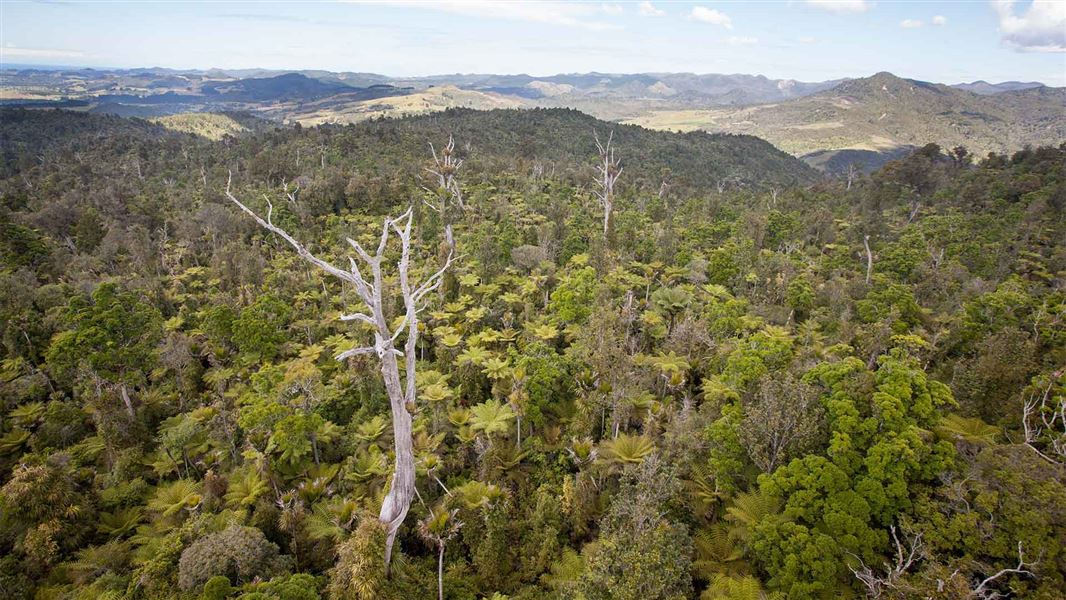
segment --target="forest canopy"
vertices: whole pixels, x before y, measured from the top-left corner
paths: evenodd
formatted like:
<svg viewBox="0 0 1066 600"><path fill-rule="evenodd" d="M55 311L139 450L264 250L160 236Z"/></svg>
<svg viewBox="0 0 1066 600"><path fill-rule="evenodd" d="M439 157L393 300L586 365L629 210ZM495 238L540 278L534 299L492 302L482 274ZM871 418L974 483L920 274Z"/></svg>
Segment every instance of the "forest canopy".
<svg viewBox="0 0 1066 600"><path fill-rule="evenodd" d="M456 599L1059 598L1066 587L1066 218L1066 145L980 157L930 144L869 174L829 180L756 137L655 132L603 122L571 110L451 111L415 118L307 128L249 123L246 132L214 142L143 121L55 110L3 110L0 114L0 344L0 597L49 599L289 600L438 597ZM410 461L410 488L401 480L405 455Z"/></svg>

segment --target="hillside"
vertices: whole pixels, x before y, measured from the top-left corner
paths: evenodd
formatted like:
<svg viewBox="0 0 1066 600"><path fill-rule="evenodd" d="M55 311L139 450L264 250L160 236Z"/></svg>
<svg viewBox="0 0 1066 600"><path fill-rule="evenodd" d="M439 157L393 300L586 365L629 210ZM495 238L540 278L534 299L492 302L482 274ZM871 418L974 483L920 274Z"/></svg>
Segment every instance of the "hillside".
<svg viewBox="0 0 1066 600"><path fill-rule="evenodd" d="M439 86L405 94L371 99L352 98L347 95L334 96L323 102L315 102L284 109L284 120L310 126L326 123L341 124L354 123L374 118L411 116L455 108L486 110L506 108L519 108L529 104L520 98L504 96L496 93L466 90L451 86Z"/></svg>
<svg viewBox="0 0 1066 600"><path fill-rule="evenodd" d="M731 109L660 111L627 122L660 129L729 132L756 135L797 156L845 149L892 153L903 147L935 142L944 147L964 146L977 155L1016 150L1026 145L1056 144L1066 139L1066 89L1040 87L982 96L947 86L903 79L887 73L880 73L872 77L847 81L829 90L785 102Z"/></svg>
<svg viewBox="0 0 1066 600"><path fill-rule="evenodd" d="M369 172L392 173L411 170L411 157L424 155L428 143L456 136L472 169L506 168L518 165L524 170L536 164L567 173L589 169L595 152L594 134L605 136L611 132L630 181L657 190L665 169L669 169L673 184L711 189L721 181L758 187L813 182L819 177L816 171L761 139L742 135L696 133L680 134L606 122L570 109L475 110L452 109L408 118L379 119L344 127L328 126L310 130L319 142ZM0 108L3 124L0 133L8 159L62 149L84 149L100 136L126 135L141 146L178 144L181 132L213 139L237 128L253 130L259 134L243 136L248 143L261 143L270 138L292 155L309 134L290 127L265 127L267 122L231 115L178 115L147 122L86 113Z"/></svg>
<svg viewBox="0 0 1066 600"><path fill-rule="evenodd" d="M198 135L213 140L219 140L228 135L236 135L248 131L244 126L230 116L214 113L185 113L163 117L154 118L149 120L171 130Z"/></svg>
<svg viewBox="0 0 1066 600"><path fill-rule="evenodd" d="M1008 91L1016 91L1035 88L1044 87L1043 83L1035 82L1026 82L1012 81L997 83L991 83L983 80L973 81L975 82L957 84L950 86L954 88L972 92L981 95L992 95Z"/></svg>
<svg viewBox="0 0 1066 600"><path fill-rule="evenodd" d="M828 172L854 162L869 171L910 149L933 141L945 147L963 145L980 155L1066 140L1066 91L1026 82L989 83L984 81L949 86L902 79L885 72L863 79L808 82L740 74L648 73L579 73L544 76L477 74L456 74L401 78L358 72L241 70L175 71L164 69L100 70L57 70L12 69L0 71L0 104L78 109L127 117L153 118L185 113L249 112L273 121L306 125L358 123L369 119L411 116L454 109L573 108L601 119L672 131L708 131L756 135Z"/></svg>
<svg viewBox="0 0 1066 600"><path fill-rule="evenodd" d="M501 160L529 165L538 163L547 168L567 169L588 164L595 152L594 133L603 137L614 131L614 141L629 177L655 188L660 184L663 169L670 169L675 180L696 187L711 188L721 179L755 186L807 182L817 180L817 173L799 161L758 138L742 135L694 133L678 134L606 122L571 109L542 109L477 111L466 109L454 109L410 118L367 122L353 128L329 130L329 135L355 154L372 158L376 162L392 163L393 157L416 156L424 152L428 141L444 139L450 134L468 150L469 160L484 163Z"/></svg>
<svg viewBox="0 0 1066 600"><path fill-rule="evenodd" d="M239 79L234 81L207 82L200 89L205 96L217 96L228 101L247 102L275 102L295 100L308 101L352 90L346 85L321 81L298 73L290 73L272 77Z"/></svg>
<svg viewBox="0 0 1066 600"><path fill-rule="evenodd" d="M912 550L916 559L890 576L904 598L1053 600L1066 588L1066 463L1061 417L1066 411L1066 290L1066 147L1040 148L974 162L925 147L868 176L810 183L814 170L756 137L659 132L604 122L571 110L459 110L340 126L266 128L235 114L248 132L216 141L142 120L68 111L0 109L0 580L2 600L626 600L853 599L874 596L856 564L895 565ZM596 132L613 131L621 165L608 219L595 196ZM456 139L446 188L426 175L450 134ZM380 522L400 486L401 516Z"/></svg>
<svg viewBox="0 0 1066 600"><path fill-rule="evenodd" d="M483 109L528 106L575 108L608 120L637 116L648 111L722 105L742 105L799 97L832 87L838 81L808 82L740 74L648 73L627 74L581 73L537 77L528 75L459 74L419 77L395 78L369 73L319 71L273 71L264 69L183 71L165 69L71 70L6 69L0 72L0 101L11 104L56 103L69 99L95 104L94 110L129 116L149 116L209 110L255 110L280 120L298 120L305 123L352 122L376 116L396 116L462 107ZM363 101L387 97L393 98L380 104ZM402 99L411 92L414 98Z"/></svg>

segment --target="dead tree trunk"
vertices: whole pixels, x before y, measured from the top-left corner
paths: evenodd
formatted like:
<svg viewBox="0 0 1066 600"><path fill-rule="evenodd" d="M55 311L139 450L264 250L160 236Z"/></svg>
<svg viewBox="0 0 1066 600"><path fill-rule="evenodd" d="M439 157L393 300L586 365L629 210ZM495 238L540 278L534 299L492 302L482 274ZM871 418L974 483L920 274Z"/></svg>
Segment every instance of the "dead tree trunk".
<svg viewBox="0 0 1066 600"><path fill-rule="evenodd" d="M865 283L869 285L872 277L873 261L873 256L869 244L870 235L864 235L864 240L863 240L866 256L867 265Z"/></svg>
<svg viewBox="0 0 1066 600"><path fill-rule="evenodd" d="M854 164L855 163L849 163L846 173L846 190L850 190L854 182L858 176L858 171Z"/></svg>
<svg viewBox="0 0 1066 600"><path fill-rule="evenodd" d="M605 239L608 234L613 209L615 184L622 171L619 160L615 156L612 146L613 136L613 130L605 144L601 143L596 133L594 135L599 155L599 162L597 166L597 173L596 184L598 189L594 191L596 197L603 209L603 232Z"/></svg>
<svg viewBox="0 0 1066 600"><path fill-rule="evenodd" d="M439 155L431 142L429 145L434 163L433 167L427 167L426 170L433 178L437 187L437 191L427 190L438 197L436 206L426 199L425 204L440 214L443 224L445 240L449 253L454 255L456 249L453 228L455 213L465 210L461 188L458 181L457 174L464 161L456 157L454 152L455 146L454 138L449 136L448 142Z"/></svg>
<svg viewBox="0 0 1066 600"><path fill-rule="evenodd" d="M391 410L394 436L395 463L391 485L380 510L379 519L387 527L387 539L384 560L388 571L396 535L409 510L415 490L415 464L413 450L411 413L416 399L416 351L418 339L418 316L424 297L439 286L452 261L450 253L442 268L417 286L411 285L409 277L412 213L410 208L397 219L385 218L375 254L371 255L355 239L347 239L361 261L372 273L369 281L364 277L356 259L349 256L350 270L344 270L314 255L288 233L271 222L272 205L268 202L268 215L263 219L236 198L227 184L226 194L229 199L266 229L279 236L292 246L303 259L340 280L352 284L368 313L359 312L342 316L345 321L356 320L374 327L374 345L344 351L335 358L342 361L355 355L374 354L378 356ZM391 232L395 233L401 241L401 256L396 266L405 309L404 319L395 330L391 329L385 312L383 262ZM405 331L407 335L403 351L396 349L395 342ZM399 356L405 359L405 375L401 377L398 361Z"/></svg>
<svg viewBox="0 0 1066 600"><path fill-rule="evenodd" d="M133 405L131 399L129 395L128 389L125 383L120 384L120 394L125 406L129 416L132 418L135 417L135 413Z"/></svg>

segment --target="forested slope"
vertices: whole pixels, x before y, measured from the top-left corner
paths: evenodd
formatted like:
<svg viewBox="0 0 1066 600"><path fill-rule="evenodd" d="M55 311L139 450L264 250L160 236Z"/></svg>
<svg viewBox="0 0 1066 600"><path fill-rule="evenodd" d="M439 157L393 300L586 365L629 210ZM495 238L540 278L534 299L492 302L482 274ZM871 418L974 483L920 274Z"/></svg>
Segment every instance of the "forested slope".
<svg viewBox="0 0 1066 600"><path fill-rule="evenodd" d="M52 111L1 112L0 265L0 595L6 598L265 599L444 598L847 598L1059 598L1066 583L1066 437L1063 407L1066 147L1035 149L979 161L930 146L853 182L814 181L810 170L756 138L658 133L615 126L614 214L604 235L594 131L604 140L607 125L570 110L449 113L348 127L259 131L214 142L140 121ZM416 375L416 399L398 408L411 416L416 489L385 578L382 509L399 440L378 354L333 357L373 342L376 324L348 315L364 310L358 289L308 265L279 235L263 230L224 195L238 199L338 266L359 259L347 236L374 253L385 218L411 209L410 277L422 282L447 262L446 225L454 227L455 249L440 288L426 294L418 328L404 329L402 288L396 274L403 220L382 250L381 311ZM455 136L453 183L439 186L428 143L442 156L449 134Z"/></svg>

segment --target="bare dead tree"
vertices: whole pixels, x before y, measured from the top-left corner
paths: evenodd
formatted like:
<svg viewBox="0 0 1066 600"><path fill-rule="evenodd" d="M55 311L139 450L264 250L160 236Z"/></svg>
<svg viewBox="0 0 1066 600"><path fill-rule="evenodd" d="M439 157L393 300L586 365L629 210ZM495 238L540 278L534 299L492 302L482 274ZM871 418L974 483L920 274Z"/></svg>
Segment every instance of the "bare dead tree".
<svg viewBox="0 0 1066 600"><path fill-rule="evenodd" d="M412 433L412 418L416 397L416 352L418 340L418 314L424 307L422 300L439 286L453 259L450 253L443 267L416 286L411 283L409 272L413 214L410 208L396 219L385 217L375 254L370 254L355 240L347 237L359 260L349 256L349 270L342 269L316 256L288 233L271 222L273 207L268 199L268 210L265 220L233 196L228 182L225 192L227 197L261 226L279 236L295 249L299 256L316 267L352 286L368 311L342 315L343 321L361 321L374 329L374 345L350 349L337 355L335 359L342 361L357 355L375 354L379 359L392 414L395 456L394 471L389 490L381 506L379 520L387 527L387 539L384 559L387 574L397 533L409 510L415 490L415 467ZM403 320L395 329L391 328L385 311L383 262L391 233L395 233L401 243L401 253L396 268L405 311ZM403 351L396 349L396 342L403 333L407 334ZM405 359L405 375L401 378L398 357ZM370 269L370 280L365 279L359 262Z"/></svg>
<svg viewBox="0 0 1066 600"><path fill-rule="evenodd" d="M854 163L849 163L846 172L846 190L850 190L854 182L857 178L859 173Z"/></svg>
<svg viewBox="0 0 1066 600"><path fill-rule="evenodd" d="M601 143L598 134L594 132L595 139L599 155L599 162L597 166L597 175L596 182L597 188L594 192L604 211L603 226L603 231L605 238L608 233L614 201L614 189L617 181L623 170L620 164L620 160L615 157L613 145L613 130L609 136L606 144Z"/></svg>
<svg viewBox="0 0 1066 600"><path fill-rule="evenodd" d="M898 590L901 586L901 579L910 567L923 556L921 534L917 535L910 539L906 549L900 540L894 525L890 529L896 551L894 564L884 563L884 574L877 574L856 555L850 554L859 561L860 568L848 567L854 575L866 589L868 598L878 599L884 597L889 590Z"/></svg>
<svg viewBox="0 0 1066 600"><path fill-rule="evenodd" d="M869 245L870 236L865 234L863 240L866 256L867 265L865 282L868 286L871 280L873 267L873 255Z"/></svg>
<svg viewBox="0 0 1066 600"><path fill-rule="evenodd" d="M1003 576L1011 574L1034 576L1034 573L1028 569L1036 565L1025 560L1021 540L1018 543L1018 565L1013 568L1005 568L990 576L981 581L973 590L968 597L977 600L991 600L1005 597L1004 594L994 590L988 589L988 586Z"/></svg>
<svg viewBox="0 0 1066 600"><path fill-rule="evenodd" d="M664 168L662 172L661 183L657 195L660 200L664 200L667 193L672 186L671 175L673 174L669 168Z"/></svg>
<svg viewBox="0 0 1066 600"><path fill-rule="evenodd" d="M1056 382L1062 376L1063 370L1054 372L1041 394L1034 393L1023 402L1023 415L1024 443L1040 457L1053 464L1066 465L1066 399L1060 397L1052 398L1051 392ZM1036 446L1041 441L1047 446L1043 451Z"/></svg>
<svg viewBox="0 0 1066 600"><path fill-rule="evenodd" d="M921 207L921 197L917 196L911 203L911 208L908 214L908 218L907 222L911 224L918 214Z"/></svg>
<svg viewBox="0 0 1066 600"><path fill-rule="evenodd" d="M930 256L932 269L937 271L942 265L944 258L945 248L935 248L931 247L927 250Z"/></svg>
<svg viewBox="0 0 1066 600"><path fill-rule="evenodd" d="M295 189L290 193L287 182L283 181L283 191L295 211L300 209L297 197L301 189L299 180L295 180Z"/></svg>
<svg viewBox="0 0 1066 600"><path fill-rule="evenodd" d="M434 165L425 169L435 181L437 189L433 190L426 189L437 196L437 205L424 198L424 203L433 210L440 214L444 225L445 240L449 251L454 254L456 248L453 230L454 211L465 211L461 188L457 176L459 170L464 162L455 156L455 142L453 137L449 135L448 143L441 150L439 155L431 142L429 145Z"/></svg>

